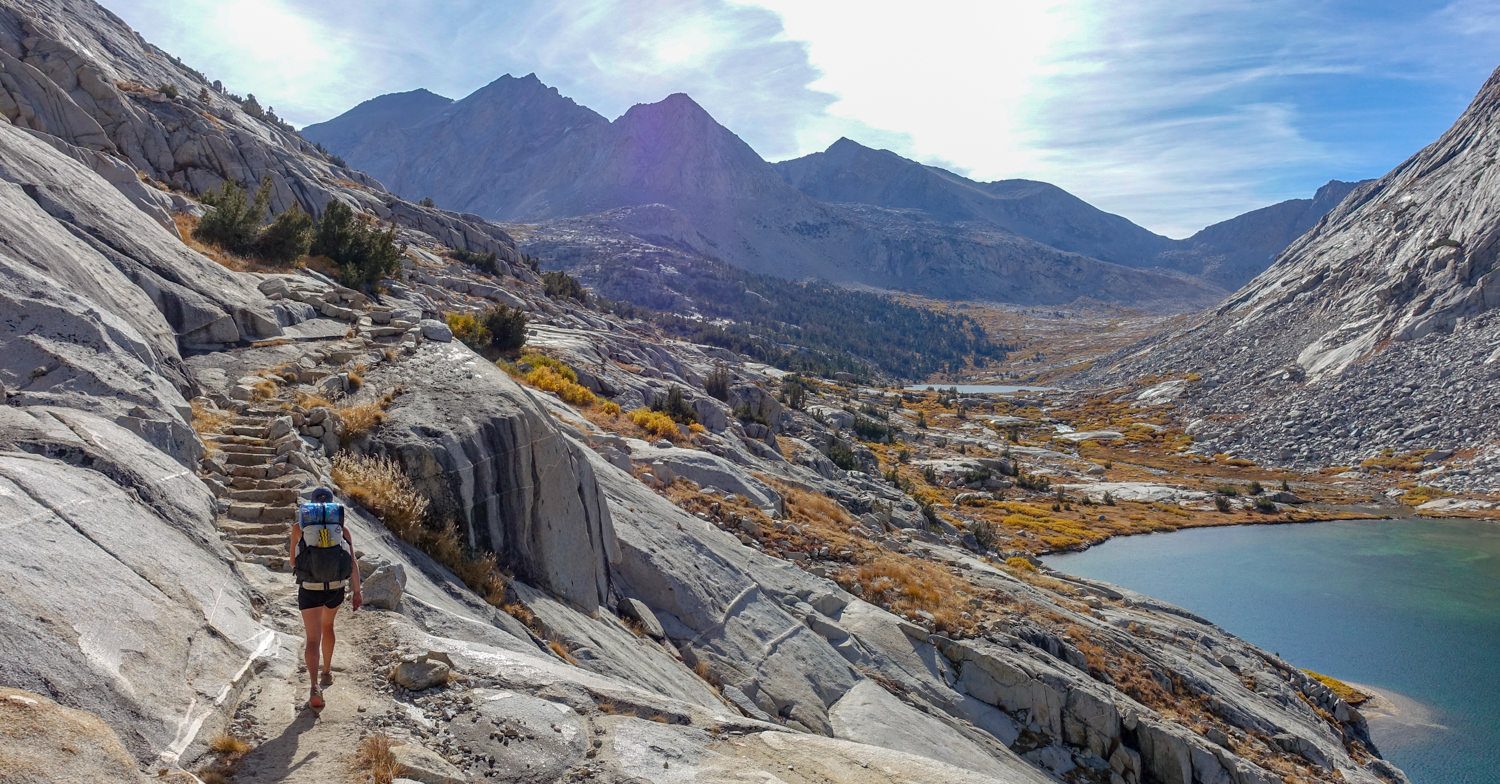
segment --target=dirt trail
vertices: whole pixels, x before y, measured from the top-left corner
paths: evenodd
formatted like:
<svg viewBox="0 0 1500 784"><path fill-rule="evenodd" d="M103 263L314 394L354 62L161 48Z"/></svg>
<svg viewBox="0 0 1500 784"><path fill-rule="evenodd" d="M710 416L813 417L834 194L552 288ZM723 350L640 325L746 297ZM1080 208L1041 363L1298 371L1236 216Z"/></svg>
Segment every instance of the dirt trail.
<svg viewBox="0 0 1500 784"><path fill-rule="evenodd" d="M389 701L374 689L376 676L369 646L379 619L367 613L355 613L346 606L339 613L335 628L339 636L334 658L334 683L325 689L326 706L319 712L307 707L308 678L299 665L295 672L265 673L247 691L238 712L238 718L249 721L257 738L255 748L243 759L233 780L237 784L265 784L306 782L324 784L357 780L352 764L367 714L372 715L371 708ZM291 589L286 596L276 596L272 601L290 608L295 607ZM281 629L300 638L300 622L292 611L294 629Z"/></svg>

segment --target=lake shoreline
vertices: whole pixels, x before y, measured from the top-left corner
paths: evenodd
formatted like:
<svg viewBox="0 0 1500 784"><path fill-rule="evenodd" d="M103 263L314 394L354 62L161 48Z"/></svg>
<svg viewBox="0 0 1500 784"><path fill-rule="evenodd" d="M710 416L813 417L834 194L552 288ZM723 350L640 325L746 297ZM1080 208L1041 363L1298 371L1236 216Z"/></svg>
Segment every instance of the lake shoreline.
<svg viewBox="0 0 1500 784"><path fill-rule="evenodd" d="M1034 555L1038 558L1057 555L1080 553L1114 540L1147 536L1172 534L1180 531L1213 528L1271 527L1295 525L1312 525L1333 522L1384 522L1405 519L1412 511L1404 507L1392 506L1385 517L1372 512L1375 507L1344 507L1345 511L1336 511L1327 516L1318 516L1305 519L1229 520L1220 522L1186 523L1171 529L1112 534L1108 534L1095 541L1084 542L1059 548L1038 550ZM1422 519L1445 520L1472 520L1485 518L1422 515Z"/></svg>
<svg viewBox="0 0 1500 784"><path fill-rule="evenodd" d="M1322 672L1372 697L1356 707L1380 756L1407 772L1414 782L1490 782L1500 763L1500 693L1490 687L1500 679L1500 661L1492 653L1500 629L1500 528L1492 520L1419 517L1379 521L1362 520L1316 526L1242 525L1217 533L1179 531L1177 536L1151 539L1123 535L1113 547L1058 554L1044 559L1049 571L1113 585L1175 606L1294 665Z"/></svg>

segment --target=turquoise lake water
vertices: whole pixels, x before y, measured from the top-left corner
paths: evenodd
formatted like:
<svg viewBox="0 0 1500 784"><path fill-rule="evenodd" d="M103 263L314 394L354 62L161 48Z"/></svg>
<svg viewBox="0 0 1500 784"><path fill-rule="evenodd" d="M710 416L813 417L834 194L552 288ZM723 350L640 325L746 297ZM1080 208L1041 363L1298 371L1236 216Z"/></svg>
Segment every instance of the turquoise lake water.
<svg viewBox="0 0 1500 784"><path fill-rule="evenodd" d="M1420 520L1352 521L1297 525L1208 528L1115 539L1087 551L1047 557L1046 562L1060 571L1117 584L1186 608L1296 665L1409 698L1427 709L1409 708L1398 719L1372 721L1372 734L1383 755L1407 772L1414 784L1500 784L1500 522Z"/></svg>

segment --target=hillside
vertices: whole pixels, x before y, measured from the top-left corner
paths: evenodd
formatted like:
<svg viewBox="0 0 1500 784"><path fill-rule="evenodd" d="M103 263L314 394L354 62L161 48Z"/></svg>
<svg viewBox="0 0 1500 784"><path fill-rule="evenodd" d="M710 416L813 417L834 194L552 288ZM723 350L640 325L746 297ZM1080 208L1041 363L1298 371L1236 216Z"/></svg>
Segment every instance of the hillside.
<svg viewBox="0 0 1500 784"><path fill-rule="evenodd" d="M662 237L701 256L726 262L754 272L795 279L808 277L946 297L966 296L1029 304L1061 304L1085 297L1161 310L1178 310L1215 302L1223 293L1220 287L1185 277L1135 269L1031 239L999 224L955 228L919 212L828 203L802 193L685 94L634 107L610 123L530 77L504 77L442 110L398 128L368 119L386 115L385 104L406 102L403 96L376 97L336 119L304 128L305 136L328 146L408 198L430 197L443 206L503 221L537 223L582 218L599 225L603 235L621 229L653 242ZM682 218L663 221L660 210L627 211L662 204ZM566 231L576 234L581 224L575 221Z"/></svg>
<svg viewBox="0 0 1500 784"><path fill-rule="evenodd" d="M24 784L99 782L555 781L834 784L1045 784L1066 781L1403 784L1405 776L1380 758L1361 712L1301 669L1173 606L1038 566L1036 552L1182 524L1322 519L1293 494L1214 512L1203 487L1220 476L1139 482L1140 467L1058 435L1097 420L1095 403L1076 396L963 398L791 375L726 349L689 342L549 289L502 229L480 219L410 204L325 157L248 100L235 100L86 0L0 1L0 281L0 517L14 528L0 562L0 770ZM280 265L236 256L192 231L229 210L203 200L224 178L266 174L284 217L296 201L331 222L333 198L393 231L400 259L388 276L351 289L323 274L330 259L301 254ZM301 624L284 548L297 504L324 485L346 504L366 606L341 613L326 709L309 709ZM484 338L524 317L522 348ZM1133 437L1168 445L1180 432L1130 426ZM1116 493L1108 525L1092 498ZM1150 411L1107 410L1115 418L1152 418Z"/></svg>
<svg viewBox="0 0 1500 784"><path fill-rule="evenodd" d="M1230 290L1244 284L1270 264L1275 255L1311 227L1358 184L1333 181L1320 188L1314 198L1288 200L1209 226L1181 242L1154 234L1124 218L1104 212L1049 183L1025 180L974 181L937 167L922 165L885 150L875 150L842 138L824 151L774 165L787 181L810 196L828 202L859 204L915 211L944 223L976 223L1007 231L1051 247L1131 267L1166 270L1186 274Z"/></svg>
<svg viewBox="0 0 1500 784"><path fill-rule="evenodd" d="M1237 450L1266 460L1296 464L1414 463L1423 483L1453 488L1494 489L1497 456L1492 442L1500 413L1492 395L1500 322L1495 291L1497 245L1500 241L1494 151L1500 138L1500 73L1495 74L1447 133L1378 180L1361 186L1281 256L1273 266L1212 311L1183 328L1133 348L1094 371L1097 379L1120 382L1134 375L1196 372L1203 378L1189 386L1183 402L1201 417L1195 435L1204 451Z"/></svg>

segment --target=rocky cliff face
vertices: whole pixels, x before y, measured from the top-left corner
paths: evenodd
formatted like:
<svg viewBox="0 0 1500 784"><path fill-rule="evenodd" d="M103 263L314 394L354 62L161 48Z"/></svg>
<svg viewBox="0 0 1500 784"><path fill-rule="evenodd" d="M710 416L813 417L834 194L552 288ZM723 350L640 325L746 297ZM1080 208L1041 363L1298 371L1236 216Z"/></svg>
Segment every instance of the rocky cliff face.
<svg viewBox="0 0 1500 784"><path fill-rule="evenodd" d="M498 219L553 222L574 217L563 230L575 236L599 235L601 246L612 232L626 231L647 242L667 241L693 254L788 278L813 277L947 297L966 296L1014 302L1056 304L1086 297L1165 310L1210 303L1223 293L1213 284L1120 266L1088 254L1123 236L1091 225L1065 228L1046 216L1060 202L1112 226L1130 227L1149 244L1164 240L1046 185L1050 199L983 198L1029 205L1012 220L958 228L897 204L847 208L801 192L685 94L636 106L611 123L530 77L505 77L436 113L398 127L372 119L389 116L388 105L408 103L406 94L373 99L340 117L305 129L307 136L343 153L409 199L429 194L441 204ZM1026 223L1045 223L1056 230L1017 231ZM657 205L665 205L673 215L667 221Z"/></svg>
<svg viewBox="0 0 1500 784"><path fill-rule="evenodd" d="M1205 449L1239 449L1273 461L1330 464L1358 462L1383 450L1444 452L1487 443L1500 414L1487 390L1497 370L1496 261L1500 244L1493 151L1500 136L1500 75L1492 76L1462 116L1439 139L1378 180L1360 186L1266 271L1211 313L1172 333L1133 349L1098 371L1102 379L1122 380L1145 369L1197 371L1204 379L1192 386L1188 402L1206 417L1197 430ZM1481 452L1475 463L1423 475L1431 482L1490 488L1484 467L1493 457Z"/></svg>

